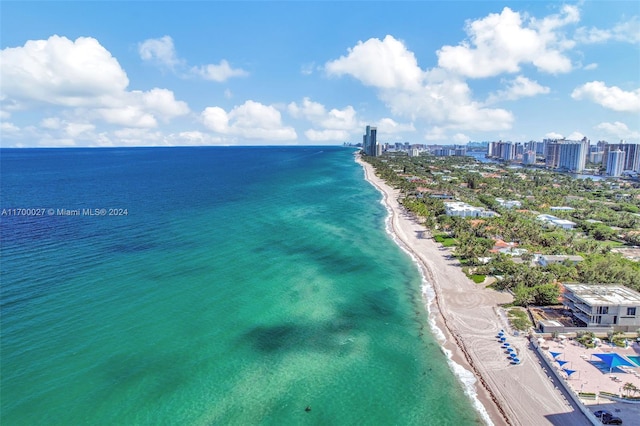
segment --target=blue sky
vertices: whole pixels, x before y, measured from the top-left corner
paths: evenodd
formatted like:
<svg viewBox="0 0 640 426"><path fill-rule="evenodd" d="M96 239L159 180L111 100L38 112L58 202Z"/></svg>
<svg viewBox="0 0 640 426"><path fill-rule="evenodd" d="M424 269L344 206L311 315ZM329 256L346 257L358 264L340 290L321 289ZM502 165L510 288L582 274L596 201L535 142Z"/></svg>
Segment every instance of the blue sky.
<svg viewBox="0 0 640 426"><path fill-rule="evenodd" d="M377 125L379 141L442 144L497 140L528 141L550 137L640 143L640 2L630 1L543 2L539 1L285 2L60 2L0 1L0 126L2 147L85 146L340 144L345 141L361 142L365 124Z"/></svg>

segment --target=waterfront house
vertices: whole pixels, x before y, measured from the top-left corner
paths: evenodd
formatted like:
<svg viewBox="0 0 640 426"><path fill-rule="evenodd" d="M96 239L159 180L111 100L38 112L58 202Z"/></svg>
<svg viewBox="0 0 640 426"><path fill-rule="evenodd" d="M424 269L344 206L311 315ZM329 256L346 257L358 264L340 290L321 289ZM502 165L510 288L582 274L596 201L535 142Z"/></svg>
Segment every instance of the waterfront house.
<svg viewBox="0 0 640 426"><path fill-rule="evenodd" d="M586 327L610 327L616 331L637 331L640 327L640 293L620 285L597 285L575 284L565 284L563 297L565 308L570 310L579 324Z"/></svg>

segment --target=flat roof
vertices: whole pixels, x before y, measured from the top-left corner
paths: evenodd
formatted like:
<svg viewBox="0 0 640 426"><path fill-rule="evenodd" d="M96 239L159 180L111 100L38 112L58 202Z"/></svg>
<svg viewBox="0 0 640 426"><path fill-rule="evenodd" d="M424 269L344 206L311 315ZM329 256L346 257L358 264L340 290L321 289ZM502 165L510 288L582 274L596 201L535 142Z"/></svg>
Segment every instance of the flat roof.
<svg viewBox="0 0 640 426"><path fill-rule="evenodd" d="M619 285L597 285L575 284L565 284L564 287L587 304L591 306L604 305L617 305L640 306L640 293L626 287Z"/></svg>
<svg viewBox="0 0 640 426"><path fill-rule="evenodd" d="M540 258L543 258L547 260L569 260L582 261L584 260L582 256L576 255L541 255Z"/></svg>
<svg viewBox="0 0 640 426"><path fill-rule="evenodd" d="M573 222L568 220L562 219L556 219L552 220L552 223L557 224L571 225L575 225L577 224Z"/></svg>

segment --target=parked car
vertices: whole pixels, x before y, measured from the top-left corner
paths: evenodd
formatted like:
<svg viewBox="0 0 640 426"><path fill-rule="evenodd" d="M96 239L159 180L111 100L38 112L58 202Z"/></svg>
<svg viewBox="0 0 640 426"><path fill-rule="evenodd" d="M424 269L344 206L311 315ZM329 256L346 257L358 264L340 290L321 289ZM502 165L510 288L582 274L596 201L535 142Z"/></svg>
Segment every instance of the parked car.
<svg viewBox="0 0 640 426"><path fill-rule="evenodd" d="M612 416L614 415L610 412L606 410L597 410L599 411L595 411L594 414L597 418L600 418L604 416Z"/></svg>
<svg viewBox="0 0 640 426"><path fill-rule="evenodd" d="M610 415L602 415L601 420L602 424L613 425L622 425L623 423L621 418L608 414Z"/></svg>

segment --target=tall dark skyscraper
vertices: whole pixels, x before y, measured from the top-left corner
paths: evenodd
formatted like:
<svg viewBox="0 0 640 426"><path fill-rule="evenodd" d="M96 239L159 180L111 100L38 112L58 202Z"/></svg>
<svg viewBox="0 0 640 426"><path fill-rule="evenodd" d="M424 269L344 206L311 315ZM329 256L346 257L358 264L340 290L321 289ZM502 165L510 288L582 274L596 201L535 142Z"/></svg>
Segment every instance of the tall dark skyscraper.
<svg viewBox="0 0 640 426"><path fill-rule="evenodd" d="M377 156L377 128L370 126L366 126L366 132L363 136L363 141L364 151L366 155L373 156Z"/></svg>

